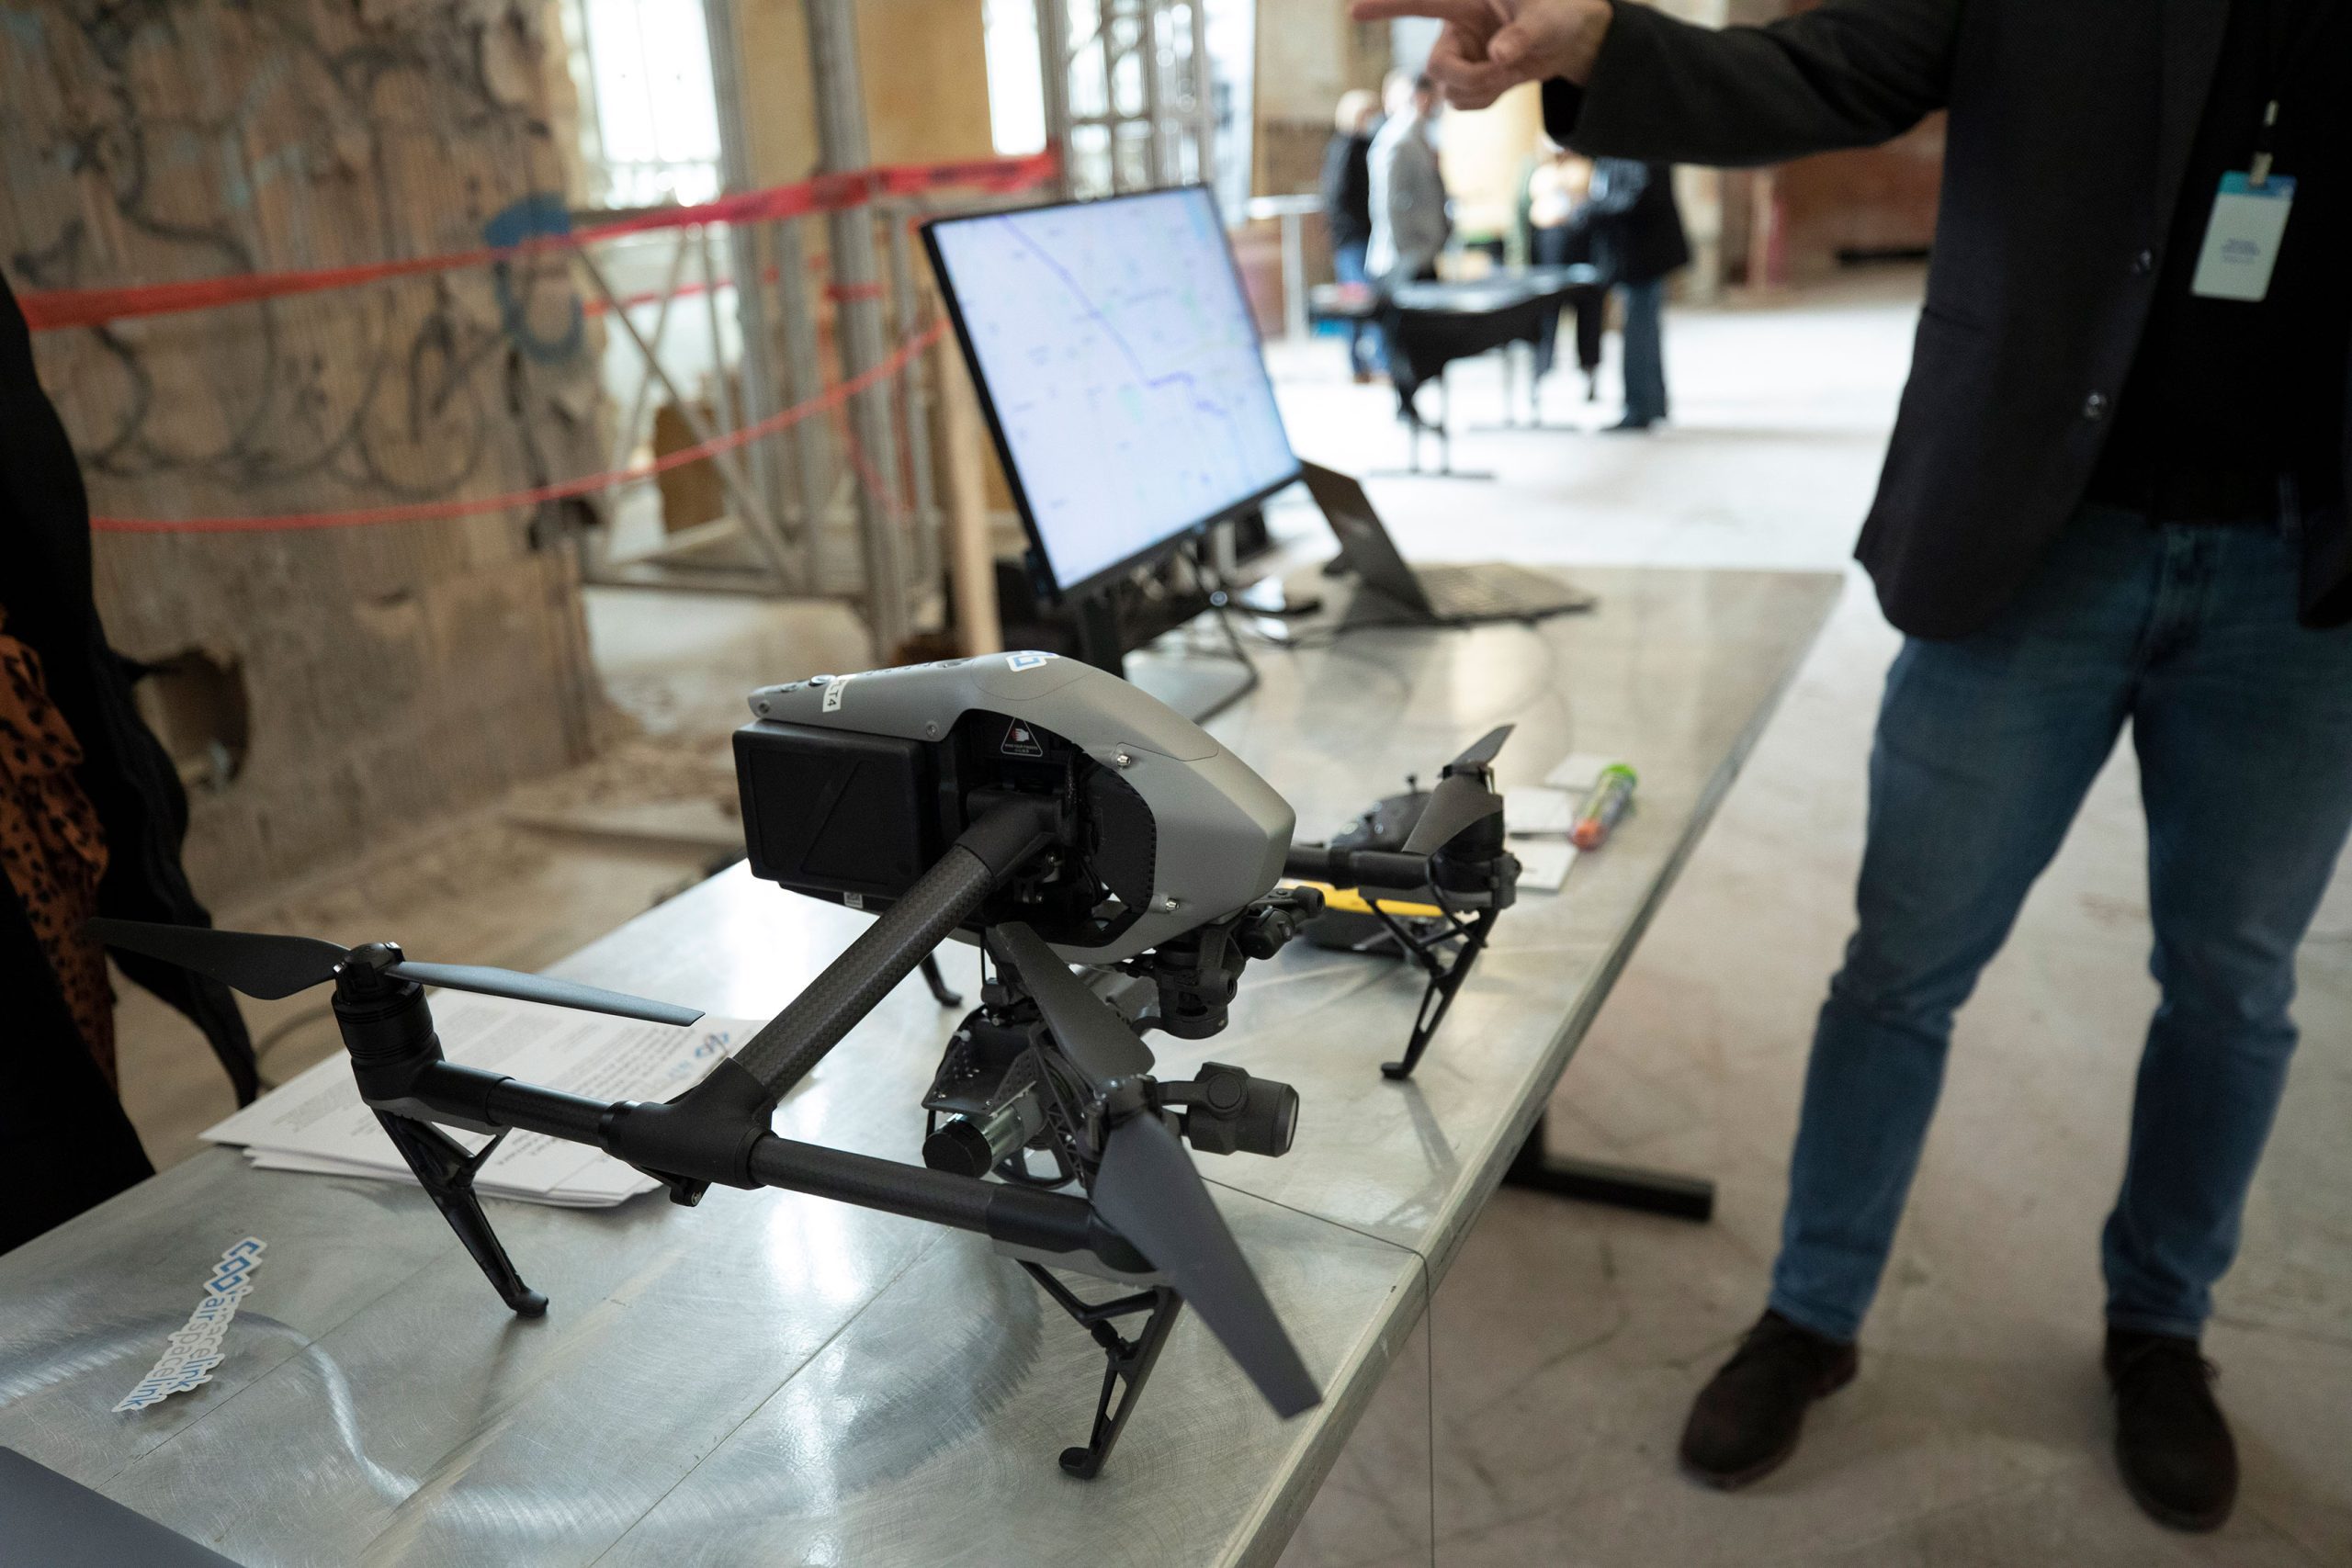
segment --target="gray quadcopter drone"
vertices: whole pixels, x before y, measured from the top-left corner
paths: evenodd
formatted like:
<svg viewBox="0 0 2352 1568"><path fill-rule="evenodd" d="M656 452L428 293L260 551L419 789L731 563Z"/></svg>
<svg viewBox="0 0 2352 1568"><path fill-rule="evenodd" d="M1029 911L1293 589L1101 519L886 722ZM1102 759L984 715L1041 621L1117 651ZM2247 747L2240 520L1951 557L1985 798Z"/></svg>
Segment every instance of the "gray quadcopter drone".
<svg viewBox="0 0 2352 1568"><path fill-rule="evenodd" d="M1089 1441L1060 1455L1069 1474L1098 1474L1187 1299L1277 1413L1290 1416L1321 1395L1184 1149L1279 1156L1291 1146L1298 1100L1292 1088L1215 1063L1183 1082L1157 1079L1141 1031L1200 1039L1220 1031L1247 960L1270 957L1322 909L1318 893L1275 886L1292 848L1293 810L1265 782L1198 728L1116 677L1053 655L1019 652L797 682L757 691L735 748L751 869L790 889L876 913L877 919L782 1011L690 1090L667 1103L597 1101L445 1060L424 991L436 985L682 1024L698 1013L537 976L409 961L400 948L99 919L90 929L109 945L172 961L266 999L334 980L334 1009L361 1092L422 1184L510 1309L537 1317L548 1300L526 1286L486 1219L471 1180L497 1140L514 1129L598 1146L665 1183L674 1202L697 1203L711 1185L783 1188L989 1235L1102 1346L1107 1359ZM921 1167L780 1138L769 1127L777 1102L888 994L952 936L979 942L992 964L980 1004L952 1035L924 1104L930 1122ZM1118 1281L1125 1294L1088 1302L1045 1265ZM441 1127L494 1134L492 1146L469 1153ZM1112 1324L1148 1313L1132 1340Z"/></svg>

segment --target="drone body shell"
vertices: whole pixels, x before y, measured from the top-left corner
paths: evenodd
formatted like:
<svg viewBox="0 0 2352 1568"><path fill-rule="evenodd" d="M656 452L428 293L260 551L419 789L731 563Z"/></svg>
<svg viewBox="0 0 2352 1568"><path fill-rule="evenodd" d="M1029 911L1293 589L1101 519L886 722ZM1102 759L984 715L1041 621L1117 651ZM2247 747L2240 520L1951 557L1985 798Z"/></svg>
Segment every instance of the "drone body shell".
<svg viewBox="0 0 2352 1568"><path fill-rule="evenodd" d="M1055 949L1067 962L1099 964L1118 963L1209 920L1229 915L1274 886L1296 825L1294 810L1272 786L1199 727L1124 680L1079 661L1042 652L1012 652L763 687L749 698L759 720L927 741L945 738L967 711L998 713L1057 735L1120 775L1149 807L1157 831L1152 893L1142 915L1109 942L1090 948L1058 942Z"/></svg>

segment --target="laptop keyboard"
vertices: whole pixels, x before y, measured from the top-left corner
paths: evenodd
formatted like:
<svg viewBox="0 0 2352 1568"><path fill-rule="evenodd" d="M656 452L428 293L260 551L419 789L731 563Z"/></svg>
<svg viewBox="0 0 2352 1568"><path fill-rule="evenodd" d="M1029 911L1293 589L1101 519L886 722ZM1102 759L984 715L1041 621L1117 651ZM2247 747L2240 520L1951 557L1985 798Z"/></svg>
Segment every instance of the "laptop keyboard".
<svg viewBox="0 0 2352 1568"><path fill-rule="evenodd" d="M1506 563L1485 563L1475 565L1415 565L1414 571L1437 615L1443 619L1483 619L1538 615L1585 607L1591 596L1546 573Z"/></svg>

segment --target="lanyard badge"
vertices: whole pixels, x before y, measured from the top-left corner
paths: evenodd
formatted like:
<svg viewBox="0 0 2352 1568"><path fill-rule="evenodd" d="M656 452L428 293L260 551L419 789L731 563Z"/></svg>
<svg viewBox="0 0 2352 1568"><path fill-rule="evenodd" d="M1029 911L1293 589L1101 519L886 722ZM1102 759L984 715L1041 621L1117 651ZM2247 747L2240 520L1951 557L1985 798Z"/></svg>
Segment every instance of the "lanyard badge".
<svg viewBox="0 0 2352 1568"><path fill-rule="evenodd" d="M2191 283L2191 292L2199 297L2258 302L2266 297L2279 246L2292 206L2295 180L2290 176L2270 175L2257 183L2250 174L2233 172L2223 175L2217 191Z"/></svg>
<svg viewBox="0 0 2352 1568"><path fill-rule="evenodd" d="M2261 135L2247 173L2225 172L2216 191L2190 287L2197 297L2257 302L2266 298L2279 247L2291 210L2296 184L2294 177L2272 175L2271 141L2279 107L2274 98L2266 107Z"/></svg>

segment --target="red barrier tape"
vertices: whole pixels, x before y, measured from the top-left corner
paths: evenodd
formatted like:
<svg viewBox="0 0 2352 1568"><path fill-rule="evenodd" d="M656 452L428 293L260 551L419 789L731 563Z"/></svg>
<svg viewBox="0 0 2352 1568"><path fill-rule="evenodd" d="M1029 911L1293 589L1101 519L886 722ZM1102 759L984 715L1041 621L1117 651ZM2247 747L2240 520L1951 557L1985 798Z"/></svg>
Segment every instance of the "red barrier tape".
<svg viewBox="0 0 2352 1568"><path fill-rule="evenodd" d="M665 455L648 464L487 498L390 505L342 512L162 520L93 516L93 532L139 534L285 531L454 519L575 497L618 484L639 481L699 459L743 446L819 413L835 410L856 394L899 374L913 358L938 342L946 330L941 321L902 344L889 357L858 376L831 387L820 396L724 436Z"/></svg>
<svg viewBox="0 0 2352 1568"><path fill-rule="evenodd" d="M568 234L534 239L518 244L335 268L257 274L130 288L40 290L18 295L18 303L33 333L90 326L344 288L401 277L435 274L577 249L588 243L705 223L748 223L845 209L885 197L910 196L948 187L976 187L1006 194L1030 188L1054 178L1060 165L1049 152L1019 158L922 165L884 165L854 174L828 175L695 205L630 215Z"/></svg>

